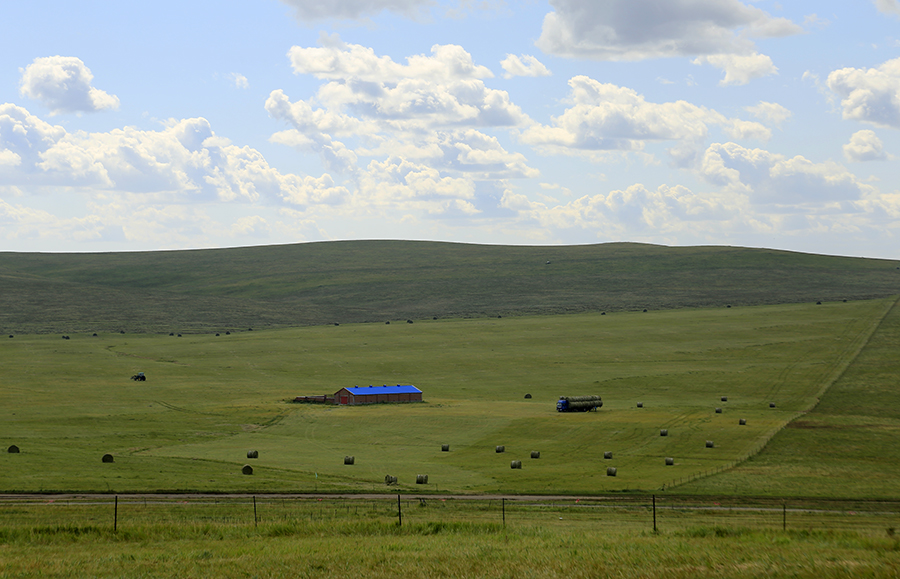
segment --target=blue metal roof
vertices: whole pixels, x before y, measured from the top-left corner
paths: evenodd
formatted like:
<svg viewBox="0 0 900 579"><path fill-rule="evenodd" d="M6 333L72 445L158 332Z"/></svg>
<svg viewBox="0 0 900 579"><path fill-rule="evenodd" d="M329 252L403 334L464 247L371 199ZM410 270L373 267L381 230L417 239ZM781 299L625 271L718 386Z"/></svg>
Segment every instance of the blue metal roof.
<svg viewBox="0 0 900 579"><path fill-rule="evenodd" d="M411 385L403 385L389 386L385 385L384 386L350 387L345 389L355 396L360 395L393 394L406 394L421 393L421 390Z"/></svg>

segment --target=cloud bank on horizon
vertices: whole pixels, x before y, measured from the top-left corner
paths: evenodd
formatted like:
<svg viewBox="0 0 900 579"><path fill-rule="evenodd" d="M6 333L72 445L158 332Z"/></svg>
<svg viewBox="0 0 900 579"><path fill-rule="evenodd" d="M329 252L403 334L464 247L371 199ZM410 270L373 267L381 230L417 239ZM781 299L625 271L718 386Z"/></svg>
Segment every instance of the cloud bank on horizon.
<svg viewBox="0 0 900 579"><path fill-rule="evenodd" d="M47 9L50 0L37 0L4 8L17 23L0 66L0 251L105 251L216 247L362 238L424 239L497 244L562 244L632 241L678 245L706 244L772 247L820 253L900 258L900 191L896 155L900 148L900 1L781 3L765 0L536 0L525 2L442 0L277 0L227 5L206 1L116 7L89 1L84 9Z"/></svg>

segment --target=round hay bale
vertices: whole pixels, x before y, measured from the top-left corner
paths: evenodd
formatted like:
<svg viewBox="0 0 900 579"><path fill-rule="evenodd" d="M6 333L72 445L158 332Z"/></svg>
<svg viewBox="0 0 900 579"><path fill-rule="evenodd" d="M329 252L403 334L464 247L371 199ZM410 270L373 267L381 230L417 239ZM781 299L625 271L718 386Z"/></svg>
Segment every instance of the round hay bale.
<svg viewBox="0 0 900 579"><path fill-rule="evenodd" d="M713 441L706 440L706 448L713 448L714 446L714 445Z"/></svg>
<svg viewBox="0 0 900 579"><path fill-rule="evenodd" d="M347 465L354 465L355 461L355 457L353 456L345 456L344 459L344 464Z"/></svg>
<svg viewBox="0 0 900 579"><path fill-rule="evenodd" d="M728 398L727 396L722 396L721 399L722 402L727 402Z"/></svg>
<svg viewBox="0 0 900 579"><path fill-rule="evenodd" d="M398 480L396 476L388 475L386 475L384 481L386 485L388 485L397 484L397 480Z"/></svg>
<svg viewBox="0 0 900 579"><path fill-rule="evenodd" d="M664 436L662 437L668 436L668 430L666 429L661 429L660 432L660 436Z"/></svg>
<svg viewBox="0 0 900 579"><path fill-rule="evenodd" d="M770 402L769 405L770 408L775 408L776 406L774 402Z"/></svg>
<svg viewBox="0 0 900 579"><path fill-rule="evenodd" d="M715 413L720 414L722 413L722 408L718 407L716 408L715 409Z"/></svg>
<svg viewBox="0 0 900 579"><path fill-rule="evenodd" d="M643 408L643 404L642 402L638 402L637 404L637 408Z"/></svg>
<svg viewBox="0 0 900 579"><path fill-rule="evenodd" d="M428 475L417 474L416 477L416 484L428 484Z"/></svg>
<svg viewBox="0 0 900 579"><path fill-rule="evenodd" d="M613 458L612 453L613 452L607 451L605 452L604 453L604 459L611 459Z"/></svg>
<svg viewBox="0 0 900 579"><path fill-rule="evenodd" d="M532 397L532 395L531 394L527 394L523 397L526 399L531 399Z"/></svg>
<svg viewBox="0 0 900 579"><path fill-rule="evenodd" d="M607 470L607 476L610 476L615 477L617 474L617 469L614 467L608 467Z"/></svg>
<svg viewBox="0 0 900 579"><path fill-rule="evenodd" d="M257 459L258 457L258 451L256 450L251 450L247 451L247 458L250 459Z"/></svg>
<svg viewBox="0 0 900 579"><path fill-rule="evenodd" d="M739 420L739 425L745 425L747 424L746 419L742 419L744 418L740 419Z"/></svg>
<svg viewBox="0 0 900 579"><path fill-rule="evenodd" d="M449 452L450 448L450 445L448 444L444 444L441 448L442 452Z"/></svg>
<svg viewBox="0 0 900 579"><path fill-rule="evenodd" d="M253 474L253 470L252 466L248 465L244 465L242 468L242 474L247 475L251 475Z"/></svg>
<svg viewBox="0 0 900 579"><path fill-rule="evenodd" d="M110 454L104 454L101 459L103 463L113 463L114 461L114 457Z"/></svg>
<svg viewBox="0 0 900 579"><path fill-rule="evenodd" d="M522 467L522 462L519 460L513 460L510 465L511 469L521 469Z"/></svg>
<svg viewBox="0 0 900 579"><path fill-rule="evenodd" d="M674 458L668 457L667 457L665 459L665 464L666 466L670 466L674 465Z"/></svg>
<svg viewBox="0 0 900 579"><path fill-rule="evenodd" d="M497 445L495 451L497 453L501 453L505 452L505 446L499 445Z"/></svg>
<svg viewBox="0 0 900 579"><path fill-rule="evenodd" d="M531 454L531 458L534 459L539 459L540 457L540 451L532 451Z"/></svg>
<svg viewBox="0 0 900 579"><path fill-rule="evenodd" d="M11 445L8 449L8 453L20 453L20 451L19 447L15 445Z"/></svg>

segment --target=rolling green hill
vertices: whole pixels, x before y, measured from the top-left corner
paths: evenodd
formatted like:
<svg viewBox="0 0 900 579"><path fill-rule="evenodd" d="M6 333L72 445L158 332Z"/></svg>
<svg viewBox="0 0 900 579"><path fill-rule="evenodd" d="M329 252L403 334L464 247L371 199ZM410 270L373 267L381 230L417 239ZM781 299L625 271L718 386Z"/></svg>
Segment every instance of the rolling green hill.
<svg viewBox="0 0 900 579"><path fill-rule="evenodd" d="M493 246L411 241L351 241L245 248L162 252L95 254L0 253L0 331L10 333L149 332L196 332L393 320L498 316L788 303L878 298L900 293L900 261L822 256L773 250L723 247L668 247L627 243L541 247Z"/></svg>

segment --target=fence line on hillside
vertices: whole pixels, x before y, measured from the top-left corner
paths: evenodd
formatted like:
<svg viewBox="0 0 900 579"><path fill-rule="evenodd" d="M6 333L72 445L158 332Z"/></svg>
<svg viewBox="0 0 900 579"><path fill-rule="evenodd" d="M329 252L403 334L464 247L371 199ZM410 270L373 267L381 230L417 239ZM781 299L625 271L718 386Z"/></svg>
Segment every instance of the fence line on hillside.
<svg viewBox="0 0 900 579"><path fill-rule="evenodd" d="M738 458L727 463L719 466L694 472L688 475L671 479L668 483L663 483L659 489L663 491L684 484L711 476L729 470L738 466L749 460L760 453L769 444L773 438L791 422L804 413L798 413L778 429L774 430L761 440L756 443L751 450L748 451Z"/></svg>

